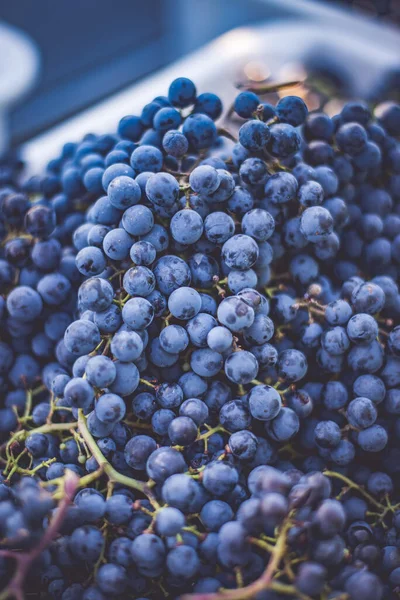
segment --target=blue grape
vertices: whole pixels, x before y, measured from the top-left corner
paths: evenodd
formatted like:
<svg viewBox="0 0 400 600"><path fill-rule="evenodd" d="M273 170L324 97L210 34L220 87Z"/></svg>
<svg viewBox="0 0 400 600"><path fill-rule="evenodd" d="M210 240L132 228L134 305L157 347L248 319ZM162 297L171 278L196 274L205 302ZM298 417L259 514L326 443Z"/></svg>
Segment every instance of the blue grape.
<svg viewBox="0 0 400 600"><path fill-rule="evenodd" d="M130 439L126 445L124 451L125 459L128 465L134 469L143 470L146 466L147 460L151 454L156 449L157 445L154 439L145 435L140 435Z"/></svg>
<svg viewBox="0 0 400 600"><path fill-rule="evenodd" d="M280 394L272 387L267 385L256 385L251 389L249 396L249 410L254 418L263 421L268 421L276 417L281 409L282 405Z"/></svg>
<svg viewBox="0 0 400 600"><path fill-rule="evenodd" d="M258 96L254 93L249 91L245 91L240 93L236 98L234 104L234 109L236 113L240 116L244 118L250 118L257 108L260 103Z"/></svg>
<svg viewBox="0 0 400 600"><path fill-rule="evenodd" d="M114 424L122 420L126 411L125 403L121 397L113 393L106 393L99 398L96 404L95 411L96 416L102 423L109 424Z"/></svg>

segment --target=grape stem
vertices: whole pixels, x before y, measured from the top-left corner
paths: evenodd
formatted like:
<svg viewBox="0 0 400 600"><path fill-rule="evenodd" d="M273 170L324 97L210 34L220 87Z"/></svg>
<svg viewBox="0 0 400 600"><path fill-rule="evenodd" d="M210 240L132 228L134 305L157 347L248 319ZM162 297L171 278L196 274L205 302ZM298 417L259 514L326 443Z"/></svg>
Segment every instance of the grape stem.
<svg viewBox="0 0 400 600"><path fill-rule="evenodd" d="M155 508L160 508L154 497L150 489L154 482L143 482L119 473L107 460L99 448L96 442L90 433L87 427L86 418L83 413L82 409L79 409L78 418L78 428L81 435L86 444L99 466L99 469L95 472L103 472L108 478L111 483L119 483L125 486L136 490L146 495Z"/></svg>
<svg viewBox="0 0 400 600"><path fill-rule="evenodd" d="M281 527L277 540L276 545L272 548L270 558L267 566L260 578L247 586L237 589L222 590L221 592L200 594L187 594L182 597L182 600L248 600L253 598L260 592L268 588L278 591L285 594L296 593L301 600L308 600L307 596L298 594L297 590L292 586L273 581L273 577L279 566L285 554L287 546L287 535L289 530L292 525L291 519L289 514Z"/></svg>
<svg viewBox="0 0 400 600"><path fill-rule="evenodd" d="M21 553L9 550L0 550L0 557L15 560L16 564L16 570L11 580L5 589L0 595L0 600L5 600L12 597L16 600L24 600L24 585L26 577L33 563L57 536L66 515L69 506L72 502L78 485L79 477L73 472L67 469L64 481L64 495L60 502L56 512L48 527L37 546L28 552Z"/></svg>
<svg viewBox="0 0 400 600"><path fill-rule="evenodd" d="M386 513L389 509L376 500L367 492L361 487L345 476L339 473L332 471L324 471L323 473L326 477L335 478L339 479L347 485L348 487L358 491L362 495L372 504L376 507L381 510L385 510Z"/></svg>

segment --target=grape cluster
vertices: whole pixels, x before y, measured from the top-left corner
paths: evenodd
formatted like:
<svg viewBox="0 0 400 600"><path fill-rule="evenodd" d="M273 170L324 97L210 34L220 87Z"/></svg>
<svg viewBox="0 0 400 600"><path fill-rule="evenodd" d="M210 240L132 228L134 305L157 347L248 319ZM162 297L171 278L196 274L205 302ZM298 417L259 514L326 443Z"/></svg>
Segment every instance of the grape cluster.
<svg viewBox="0 0 400 600"><path fill-rule="evenodd" d="M333 119L321 112L309 113L301 97L285 96L273 107L250 90L239 93L233 105L238 131L217 126L223 106L214 93L198 94L191 79L173 80L166 97L158 96L137 116L124 116L115 135L87 135L80 143L65 145L60 156L49 163L46 174L21 184L7 180L1 189L0 312L0 385L4 400L0 409L1 475L0 492L0 568L1 600L31 591L41 598L76 600L180 598L186 600L254 599L395 600L400 589L400 442L400 296L397 282L400 266L400 106L388 102L371 109L361 102L348 102Z"/></svg>

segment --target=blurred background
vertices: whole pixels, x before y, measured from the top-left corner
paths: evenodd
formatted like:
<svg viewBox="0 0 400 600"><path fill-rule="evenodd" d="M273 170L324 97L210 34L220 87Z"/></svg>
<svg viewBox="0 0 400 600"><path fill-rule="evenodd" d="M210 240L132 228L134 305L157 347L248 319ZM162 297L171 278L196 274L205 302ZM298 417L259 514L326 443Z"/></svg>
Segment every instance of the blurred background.
<svg viewBox="0 0 400 600"><path fill-rule="evenodd" d="M399 95L400 79L400 0L194 0L57 0L17 0L0 4L0 75L0 136L16 146L93 107L129 89L132 106L135 98L135 84L177 60L187 57L182 75L204 77L212 86L213 79L206 77L211 56L224 72L227 68L232 85L250 80L262 85L278 81L301 81L312 107L334 91L339 96L362 96L368 99ZM224 43L214 45L214 55L205 51L203 65L200 54L189 54L225 33ZM212 72L217 86L218 70L213 65ZM167 90L154 89L154 93L163 93ZM233 34L237 27L242 34Z"/></svg>

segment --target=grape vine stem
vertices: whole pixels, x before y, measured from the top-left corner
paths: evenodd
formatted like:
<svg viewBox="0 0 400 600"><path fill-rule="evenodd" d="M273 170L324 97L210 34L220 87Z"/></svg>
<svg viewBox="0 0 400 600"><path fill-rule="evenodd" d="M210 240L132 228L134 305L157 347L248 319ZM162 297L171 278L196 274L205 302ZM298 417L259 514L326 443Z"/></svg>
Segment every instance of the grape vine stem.
<svg viewBox="0 0 400 600"><path fill-rule="evenodd" d="M150 489L154 482L143 482L119 473L108 461L102 453L93 437L89 431L87 425L86 418L83 413L82 409L80 409L78 415L78 428L81 435L86 444L99 466L98 470L104 473L112 483L119 483L125 486L136 490L146 495L155 508L159 507Z"/></svg>
<svg viewBox="0 0 400 600"><path fill-rule="evenodd" d="M267 566L260 578L247 586L237 589L224 590L216 593L194 594L187 594L182 597L182 600L248 600L253 598L260 592L266 589L270 589L278 591L284 594L289 594L296 593L299 600L308 600L308 596L299 593L293 586L284 584L277 581L272 580L286 551L287 545L287 535L290 528L292 526L291 515L289 515L282 525L277 540L276 545L272 548L270 558Z"/></svg>
<svg viewBox="0 0 400 600"><path fill-rule="evenodd" d="M10 550L0 550L0 557L15 560L16 564L15 573L5 589L0 595L0 600L5 600L12 597L16 600L24 600L24 585L26 577L33 563L50 544L56 538L67 512L69 506L72 502L78 485L79 477L73 472L67 469L64 481L64 493L57 510L46 531L37 546L28 552L18 552Z"/></svg>
<svg viewBox="0 0 400 600"><path fill-rule="evenodd" d="M324 471L323 473L326 477L331 478L336 478L340 480L344 483L350 488L356 490L367 499L370 503L376 507L381 510L386 510L386 507L379 502L372 496L361 487L345 476L340 473L332 471Z"/></svg>

